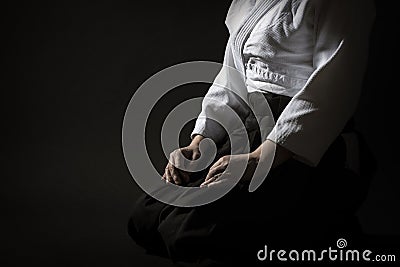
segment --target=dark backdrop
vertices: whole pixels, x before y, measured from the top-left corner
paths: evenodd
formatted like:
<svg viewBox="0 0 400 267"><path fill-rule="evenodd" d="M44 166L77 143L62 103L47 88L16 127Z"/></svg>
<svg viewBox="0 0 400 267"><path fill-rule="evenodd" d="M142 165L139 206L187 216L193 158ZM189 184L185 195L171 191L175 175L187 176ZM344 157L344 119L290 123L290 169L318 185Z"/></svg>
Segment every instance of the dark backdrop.
<svg viewBox="0 0 400 267"><path fill-rule="evenodd" d="M160 4L152 1L80 1L22 1L2 3L2 40L3 82L2 91L4 172L0 189L2 208L0 212L3 249L1 253L0 264L20 266L24 263L39 264L46 266L62 265L85 266L138 266L165 262L160 259L146 258L127 236L126 225L133 203L140 191L130 176L125 165L121 147L121 127L125 108L137 87L154 73L176 63L194 60L222 61L227 34L224 24L224 18L230 1L164 1ZM390 128L398 121L397 100L390 96L396 93L397 86L392 85L398 72L387 63L395 61L396 42L385 35L386 30L397 18L389 16L392 9L378 6L377 29L373 38L366 90L361 101L358 123L379 162L379 168L372 185L369 196L358 216L367 234L392 237L400 233L399 202L400 191L397 170L397 132ZM198 85L179 89L172 98L178 100L205 93L206 86Z"/></svg>

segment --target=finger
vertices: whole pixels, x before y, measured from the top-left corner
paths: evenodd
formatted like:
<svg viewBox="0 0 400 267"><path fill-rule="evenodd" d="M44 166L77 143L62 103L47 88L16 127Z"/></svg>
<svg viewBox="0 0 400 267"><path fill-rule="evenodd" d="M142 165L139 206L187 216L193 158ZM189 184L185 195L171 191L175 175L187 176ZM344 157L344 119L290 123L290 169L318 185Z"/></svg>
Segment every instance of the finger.
<svg viewBox="0 0 400 267"><path fill-rule="evenodd" d="M169 168L170 173L173 179L175 184L180 185L182 181L180 175L178 167L177 169L177 164L179 161L179 156L176 155L176 153L172 153L174 154L171 154Z"/></svg>
<svg viewBox="0 0 400 267"><path fill-rule="evenodd" d="M164 180L166 179L166 172L165 174L166 170L163 174L161 179Z"/></svg>
<svg viewBox="0 0 400 267"><path fill-rule="evenodd" d="M217 180L218 177L216 176L214 176L210 178L209 179L204 181L200 186L201 187L205 187L209 185L211 183Z"/></svg>
<svg viewBox="0 0 400 267"><path fill-rule="evenodd" d="M227 181L225 179L221 180L218 179L214 181L210 183L209 182L206 186L205 184L206 187L211 187L223 184L223 183Z"/></svg>
<svg viewBox="0 0 400 267"><path fill-rule="evenodd" d="M169 170L173 180L175 184L179 185L180 183L181 185L181 179L179 175L178 171L174 166L170 166Z"/></svg>
<svg viewBox="0 0 400 267"><path fill-rule="evenodd" d="M207 182L206 185L208 187L221 184L223 183L228 184L236 184L238 181L237 176L233 175L233 173L229 171L225 170L224 172L219 174L215 175L216 179L212 179L212 180Z"/></svg>
<svg viewBox="0 0 400 267"><path fill-rule="evenodd" d="M222 165L222 160L220 159L217 161L210 167L209 172L212 171L217 168L221 165Z"/></svg>
<svg viewBox="0 0 400 267"><path fill-rule="evenodd" d="M210 187L211 187L223 184L228 185L236 184L237 182L234 178L231 173L224 173L222 178L222 173L221 175L217 175L217 179L216 179L213 181L212 181L205 186Z"/></svg>
<svg viewBox="0 0 400 267"><path fill-rule="evenodd" d="M216 164L212 166L209 171L207 175L205 180L207 180L216 175L224 171L224 169L222 165L223 164Z"/></svg>
<svg viewBox="0 0 400 267"><path fill-rule="evenodd" d="M220 167L216 168L213 168L215 169L209 171L205 179L205 181L207 181L211 179L215 176L223 172L223 169Z"/></svg>
<svg viewBox="0 0 400 267"><path fill-rule="evenodd" d="M183 155L179 154L183 152L176 152L171 156L170 161L173 167L178 170L184 169L184 163L185 157Z"/></svg>
<svg viewBox="0 0 400 267"><path fill-rule="evenodd" d="M173 183L173 179L169 170L169 166L168 165L165 171L166 179L166 180L171 183Z"/></svg>
<svg viewBox="0 0 400 267"><path fill-rule="evenodd" d="M202 184L205 186L209 185L209 184L221 179L223 174L222 173L218 173L220 174L217 174L211 177L207 180L205 180Z"/></svg>
<svg viewBox="0 0 400 267"><path fill-rule="evenodd" d="M200 158L200 156L201 156L199 152L194 152L192 156L192 160L196 160Z"/></svg>

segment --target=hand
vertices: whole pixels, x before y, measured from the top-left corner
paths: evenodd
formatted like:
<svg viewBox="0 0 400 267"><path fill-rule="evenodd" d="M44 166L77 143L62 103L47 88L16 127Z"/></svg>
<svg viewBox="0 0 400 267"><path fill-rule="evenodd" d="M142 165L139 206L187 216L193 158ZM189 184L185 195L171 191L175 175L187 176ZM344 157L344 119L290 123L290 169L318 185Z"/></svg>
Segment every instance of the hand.
<svg viewBox="0 0 400 267"><path fill-rule="evenodd" d="M186 184L190 181L190 177L189 173L183 170L179 169L183 160L182 156L189 160L193 161L199 159L201 155L199 148L199 144L203 137L199 136L196 136L190 145L186 147L182 148L176 150L170 154L169 162L166 167L164 174L162 178L171 183L178 185L182 185Z"/></svg>
<svg viewBox="0 0 400 267"><path fill-rule="evenodd" d="M200 186L202 187L211 186L225 182L233 182L238 179L237 175L241 173L240 169L236 170L235 167L238 166L246 166L246 170L240 179L243 181L250 181L255 171L257 165L259 161L259 156L253 153L248 154L236 155L230 155L221 157L210 169L206 177L204 182ZM228 172L226 171L229 163L230 171ZM224 176L221 174L224 173Z"/></svg>

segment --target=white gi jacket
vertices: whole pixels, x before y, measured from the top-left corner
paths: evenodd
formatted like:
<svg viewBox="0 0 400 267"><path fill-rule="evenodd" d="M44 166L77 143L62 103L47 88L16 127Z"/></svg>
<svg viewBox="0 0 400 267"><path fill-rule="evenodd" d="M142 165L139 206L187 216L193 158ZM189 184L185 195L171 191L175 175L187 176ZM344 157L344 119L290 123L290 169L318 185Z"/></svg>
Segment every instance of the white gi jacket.
<svg viewBox="0 0 400 267"><path fill-rule="evenodd" d="M293 152L296 158L312 166L316 166L329 146L340 133L355 111L359 97L367 61L369 36L375 13L373 0L234 0L227 14L226 22L230 35L223 64L237 69L243 76L242 84L235 86L235 93L246 99L253 92L271 92L292 97L292 99L275 124L274 129L265 137ZM249 114L248 106L233 93L219 86L212 85L203 101L202 109L191 136L199 134L219 142L227 135L221 126L210 118L230 107L244 120ZM229 75L224 75L217 83L228 86L238 82L229 79ZM234 132L237 126L234 122L226 128L229 134Z"/></svg>

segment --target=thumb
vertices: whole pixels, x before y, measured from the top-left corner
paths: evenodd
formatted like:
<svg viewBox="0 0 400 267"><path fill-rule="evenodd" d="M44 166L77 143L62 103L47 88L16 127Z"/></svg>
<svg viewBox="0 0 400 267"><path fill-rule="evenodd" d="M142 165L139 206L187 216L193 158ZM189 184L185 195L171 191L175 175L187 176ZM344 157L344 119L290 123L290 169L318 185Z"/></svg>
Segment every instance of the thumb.
<svg viewBox="0 0 400 267"><path fill-rule="evenodd" d="M200 152L196 151L194 152L193 152L192 156L192 160L196 160L200 158L201 154L200 156Z"/></svg>

